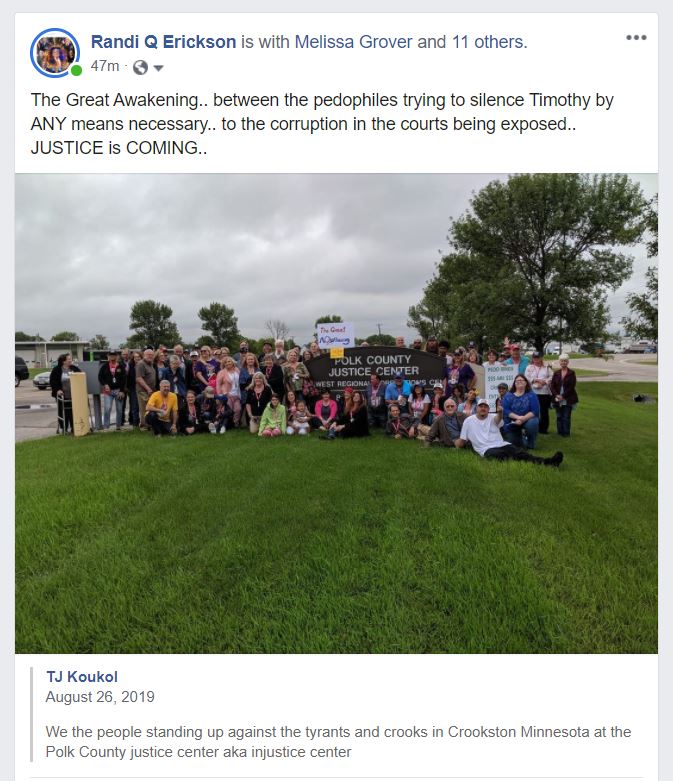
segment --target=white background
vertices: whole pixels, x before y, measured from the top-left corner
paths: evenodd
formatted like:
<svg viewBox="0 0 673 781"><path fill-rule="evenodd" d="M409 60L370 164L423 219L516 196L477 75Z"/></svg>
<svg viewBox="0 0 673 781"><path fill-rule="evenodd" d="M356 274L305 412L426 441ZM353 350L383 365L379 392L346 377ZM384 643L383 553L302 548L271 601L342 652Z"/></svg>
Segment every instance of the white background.
<svg viewBox="0 0 673 781"><path fill-rule="evenodd" d="M537 152L533 147L522 151L531 153L529 160L536 160L538 164L516 165L516 150L510 149L500 165L482 161L478 168L465 162L464 158L447 160L436 155L433 169L422 167L423 151L410 164L408 156L388 156L389 164L384 170L490 170L571 170L656 171L656 162L648 145L632 140L624 142L611 133L595 136L591 150L573 149L571 153ZM611 690L619 694L622 685L631 693L623 701L628 708L632 720L638 716L635 709L643 707L642 716L645 722L652 718L654 682L651 669L654 659L645 657L591 657L536 657L532 660L524 657L513 660L528 669L542 664L543 668L533 679L534 685L543 682L553 688L561 684L560 689L572 695L578 691L569 684L574 680L578 683L581 691L590 685L600 688L604 684L606 696ZM11 511L12 483L11 474L4 472L7 522L4 526L5 544L2 549L5 553L6 588L3 592L6 621L3 625L3 673L3 682L11 692L13 632L11 617L13 606L11 589L13 557ZM661 528L660 548L662 583L661 599L663 627L660 649L662 668L660 683L664 695L670 695L670 662L667 669L665 662L670 658L670 608L670 564L671 536L665 523ZM608 3L564 3L561 10L570 11L607 10L611 11L656 10L659 4L662 39L667 43L662 48L662 57L669 62L667 72L671 73L670 48L667 42L673 29L667 7L662 4L653 3L647 7L628 3L612 2ZM13 219L12 200L13 179L11 158L13 149L11 138L7 135L3 147L6 151L5 190L6 208L2 211L5 217L6 257L11 259ZM595 38L584 34L585 27L580 22L586 17L578 16L578 22L572 25L573 36L568 39L567 55L563 61L563 68L572 68L575 57L588 57L586 50L595 46ZM662 334L660 359L664 364L668 359L671 330L671 318L667 315L668 287L668 274L666 264L662 264L660 279L663 299L661 328ZM426 679L425 671L442 664L448 671L453 663L452 656L417 660L410 658L407 664L416 662L412 671L429 692L435 691L439 674ZM499 660L507 661L506 657L460 657L467 664L474 664L478 670L472 677L480 683L494 671L501 675L500 680L508 681L507 671L498 665ZM671 160L667 142L662 147L659 169L661 176L661 213L666 215L668 200L668 176ZM7 263L4 291L5 299L1 308L6 321L6 335L13 329L12 274L11 263ZM220 676L228 680L235 679L240 669L238 657L208 659L208 665L217 664ZM524 701L537 695L526 681L531 676L520 676L510 691L507 703L520 699ZM177 674L188 680L189 660L184 657L177 659L162 659L162 666L170 666L173 675ZM662 762L660 778L670 778L670 739L661 740ZM666 141L670 136L670 108L664 101L660 117L660 137ZM665 736L670 736L670 728L664 733L670 723L670 696L663 696L661 701L663 712L660 728ZM3 418L6 455L11 462L13 438L10 418L8 414ZM17 694L25 695L25 672L28 659L22 658L17 661ZM366 678L362 660L354 659L355 671L351 673L355 689L361 689ZM376 170L373 163L352 158L346 170ZM670 488L664 479L661 487L660 500L662 508L670 507ZM663 219L661 229L663 250L670 244L671 227ZM654 78L642 77L638 83L638 90L648 94L653 87ZM62 14L53 15L53 2L47 6L52 12L46 25L65 26ZM12 715L9 707L2 715L7 719L2 733L10 739L12 729ZM5 777L11 777L11 738L2 757L7 762ZM662 453L660 470L662 475L670 475L671 463L666 453ZM6 72L7 96L11 95L10 87L13 68L9 61L10 46L8 52ZM510 10L542 10L540 4L519 3ZM144 5L149 10L183 10L176 4L163 2L160 9ZM662 376L661 399L670 398L671 389ZM272 657L258 662L263 665L283 665L280 658ZM159 670L154 659L139 661L139 667L154 666L158 676ZM400 700L400 707L407 713L411 713L413 701ZM22 716L19 732L20 740L26 741L25 720ZM501 9L501 4L479 4L480 9ZM619 677L615 676L613 664L626 665L627 669L621 669ZM664 81L661 92L667 101L670 91ZM10 398L8 384L4 400L8 410ZM636 693L640 683L644 684L644 698ZM653 772L651 765L640 769L641 774ZM662 420L667 421L667 410L662 403ZM270 164L265 164L258 170L271 170ZM348 10L348 3L342 3L339 10ZM248 663L255 664L255 657L247 657ZM648 759L655 749L651 746L647 752ZM2 699L10 705L12 698L8 696ZM305 659L302 665L304 673L308 670ZM388 2L385 7L389 10L394 6ZM430 10L433 5L427 4L422 7ZM8 17L5 29L11 29ZM290 167L286 170L310 170ZM553 775L555 768L549 767L548 772ZM6 349L7 361L12 354ZM624 79L629 87L629 79L626 74ZM442 10L447 10L446 4L441 3ZM11 106L8 102L7 110L11 115ZM639 159L644 163L640 166L635 163ZM552 10L552 4L547 4L545 8ZM256 673L251 674L253 686ZM557 713L560 705L553 703ZM316 659L315 664L320 665L322 660ZM122 2L118 10L125 10ZM395 10L409 10L403 6ZM633 95L634 86L631 82L630 88ZM258 8L263 9L264 5L259 3ZM642 121L643 114L636 118ZM73 10L77 4L70 4ZM630 127L627 121L623 127ZM568 671L574 666L574 673ZM126 657L127 663L133 658ZM296 3L295 9L302 7ZM453 9L462 10L456 5ZM132 10L139 7L134 4ZM42 166L38 170L47 170Z"/></svg>
<svg viewBox="0 0 673 781"><path fill-rule="evenodd" d="M30 66L17 70L16 112L17 172L132 172L386 172L613 171L637 173L656 172L656 15L495 15L401 14L311 15L301 14L164 16L161 25L150 15L136 14L131 21L120 15L92 15L81 18L59 15L59 25L75 35L81 47L84 72L80 77L46 78ZM528 118L558 118L567 114L573 130L521 135L516 132L365 131L355 134L221 131L221 117L292 118L353 118L353 109L241 109L213 107L213 94L363 94L477 94L483 91L492 94L602 94L615 96L611 110L549 109L525 112ZM45 156L29 154L37 134L30 129L36 117L82 117L81 110L63 105L68 94L114 94L121 91L197 94L205 106L197 112L182 108L136 110L129 116L172 118L212 117L207 134L180 133L178 139L196 138L205 154L173 156ZM321 33L358 39L365 34L388 38L467 35L471 40L490 33L499 37L522 37L526 49L312 49L150 50L142 45L146 36L168 34L259 37L282 33L294 42L296 34L316 37ZM458 110L366 109L357 116L392 118L472 118L521 116L521 110L489 111L468 107ZM21 15L17 18L16 61L26 63L30 40L54 23L54 16ZM126 38L132 33L138 33L141 49L91 50L91 34ZM63 131L43 138L75 139L97 137L121 142L150 136L139 132L86 134ZM36 108L31 93L38 91L64 98L59 108ZM125 116L117 108L88 108L88 118L115 118ZM103 58L119 65L119 72L92 71L88 65ZM151 65L146 76L133 75L132 63L141 57ZM647 35L646 42L625 39L631 29ZM158 73L152 65L164 65Z"/></svg>
<svg viewBox="0 0 673 781"><path fill-rule="evenodd" d="M423 656L274 656L182 657L112 656L21 656L17 658L17 724L22 726L17 742L17 778L124 777L338 777L415 778L419 777L556 778L641 778L648 781L656 779L656 659L652 656ZM140 760L137 765L125 759L45 760L45 745L97 746L166 745L163 740L46 739L44 724L68 726L74 724L111 727L199 726L224 728L281 725L296 727L379 727L484 726L592 727L631 726L634 735L627 740L600 739L385 739L332 738L303 742L304 747L352 747L352 757L339 760L299 759L265 760ZM109 686L50 682L45 670L118 671L119 684ZM48 692L98 691L109 687L118 705L57 705L45 703ZM133 707L120 703L123 689L154 690L154 703ZM30 666L34 678L33 761L30 765L29 696ZM217 741L172 740L173 745L230 747L236 740ZM262 746L298 745L295 741L279 738L247 741Z"/></svg>

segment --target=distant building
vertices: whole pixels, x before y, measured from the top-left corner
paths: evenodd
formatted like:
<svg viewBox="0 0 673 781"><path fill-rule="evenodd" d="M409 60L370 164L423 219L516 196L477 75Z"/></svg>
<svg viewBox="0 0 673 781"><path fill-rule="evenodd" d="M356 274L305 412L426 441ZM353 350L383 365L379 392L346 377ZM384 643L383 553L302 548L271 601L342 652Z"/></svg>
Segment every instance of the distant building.
<svg viewBox="0 0 673 781"><path fill-rule="evenodd" d="M57 342L35 341L37 342L15 342L15 354L24 359L29 368L49 368L54 361L63 353L70 353L75 361L84 360L84 354L89 346L89 341Z"/></svg>

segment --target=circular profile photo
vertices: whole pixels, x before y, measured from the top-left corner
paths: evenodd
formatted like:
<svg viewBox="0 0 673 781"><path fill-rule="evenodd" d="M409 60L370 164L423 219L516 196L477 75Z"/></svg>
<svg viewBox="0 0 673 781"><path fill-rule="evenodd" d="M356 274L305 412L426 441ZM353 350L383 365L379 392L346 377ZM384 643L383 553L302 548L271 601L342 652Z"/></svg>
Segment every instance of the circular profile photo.
<svg viewBox="0 0 673 781"><path fill-rule="evenodd" d="M67 75L71 66L79 60L79 46L74 36L64 29L52 28L41 32L33 40L30 53L32 64L42 75L53 78L58 78Z"/></svg>

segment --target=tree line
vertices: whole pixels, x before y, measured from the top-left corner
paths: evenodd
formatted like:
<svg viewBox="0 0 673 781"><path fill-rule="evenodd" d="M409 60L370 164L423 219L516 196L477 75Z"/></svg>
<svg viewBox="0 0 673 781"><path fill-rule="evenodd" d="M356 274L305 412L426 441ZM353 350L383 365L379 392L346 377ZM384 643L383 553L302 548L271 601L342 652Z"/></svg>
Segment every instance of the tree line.
<svg viewBox="0 0 673 781"><path fill-rule="evenodd" d="M455 345L474 340L480 348L500 345L504 336L533 345L542 352L551 341L596 343L609 337L608 291L614 291L631 275L633 258L622 250L645 239L650 260L658 256L658 198L646 200L639 185L624 175L526 174L493 181L473 196L465 213L451 222L447 238L450 252L442 257L419 302L408 309L408 325L426 339L432 334ZM170 306L150 299L135 302L131 309L129 347L164 344L170 346L182 340ZM637 338L657 339L658 325L658 273L656 264L647 269L644 292L627 295L631 315L620 320L627 332ZM212 302L197 311L203 333L195 344L209 343L235 350L243 339L234 310L221 302ZM271 318L264 323L270 339L283 339L290 347L296 344L285 321ZM394 345L394 336L378 333L355 341L384 345ZM51 337L51 341L80 341L76 332L62 331ZM106 349L110 342L99 333L89 340L93 349ZM319 316L314 323L344 321L337 313ZM42 341L42 337L16 331L16 341ZM252 349L261 348L261 340L247 339Z"/></svg>
<svg viewBox="0 0 673 781"><path fill-rule="evenodd" d="M408 310L408 324L425 338L432 333L456 345L474 339L480 348L499 345L505 335L543 351L551 341L599 342L609 337L608 291L615 291L631 275L633 258L622 251L648 235L648 258L657 256L657 199L646 200L639 185L625 175L529 174L512 176L506 181L493 181L472 197L468 210L450 224L448 239L450 251L440 259L434 276L426 284L421 301ZM645 293L626 297L633 316L621 320L632 336L657 339L657 266L648 268Z"/></svg>
<svg viewBox="0 0 673 781"><path fill-rule="evenodd" d="M257 340L246 337L240 333L237 318L233 309L219 302L211 302L208 306L202 307L198 313L204 333L195 342L196 347L206 344L228 347L232 352L237 350L241 341L245 339L253 351L261 351L263 341L267 338L274 340L281 338L289 349L296 346L288 325L280 319L269 319L264 323L268 336ZM154 300L142 300L134 303L130 313L130 328L135 330L124 343L128 348L141 348L147 345L156 346L160 344L171 346L183 341L176 323L172 319L173 311L170 306ZM29 342L40 341L63 342L74 342L83 341L75 331L60 331L47 340L39 334L32 335L22 331L15 331L15 340ZM374 345L395 345L394 336L387 334L374 334L363 339L355 339L358 344L364 342ZM97 334L88 340L91 350L107 350L111 345L105 335ZM317 318L314 324L316 330L319 323L334 322L344 322L339 314L327 314Z"/></svg>

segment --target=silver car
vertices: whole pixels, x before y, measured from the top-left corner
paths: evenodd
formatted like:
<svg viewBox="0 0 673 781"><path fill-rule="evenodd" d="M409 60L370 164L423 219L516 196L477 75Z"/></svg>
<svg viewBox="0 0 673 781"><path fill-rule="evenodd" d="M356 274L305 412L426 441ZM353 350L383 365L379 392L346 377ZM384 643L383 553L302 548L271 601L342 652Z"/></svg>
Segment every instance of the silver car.
<svg viewBox="0 0 673 781"><path fill-rule="evenodd" d="M37 389L42 390L46 390L50 388L49 384L51 371L46 371L38 374L33 378L33 384Z"/></svg>

